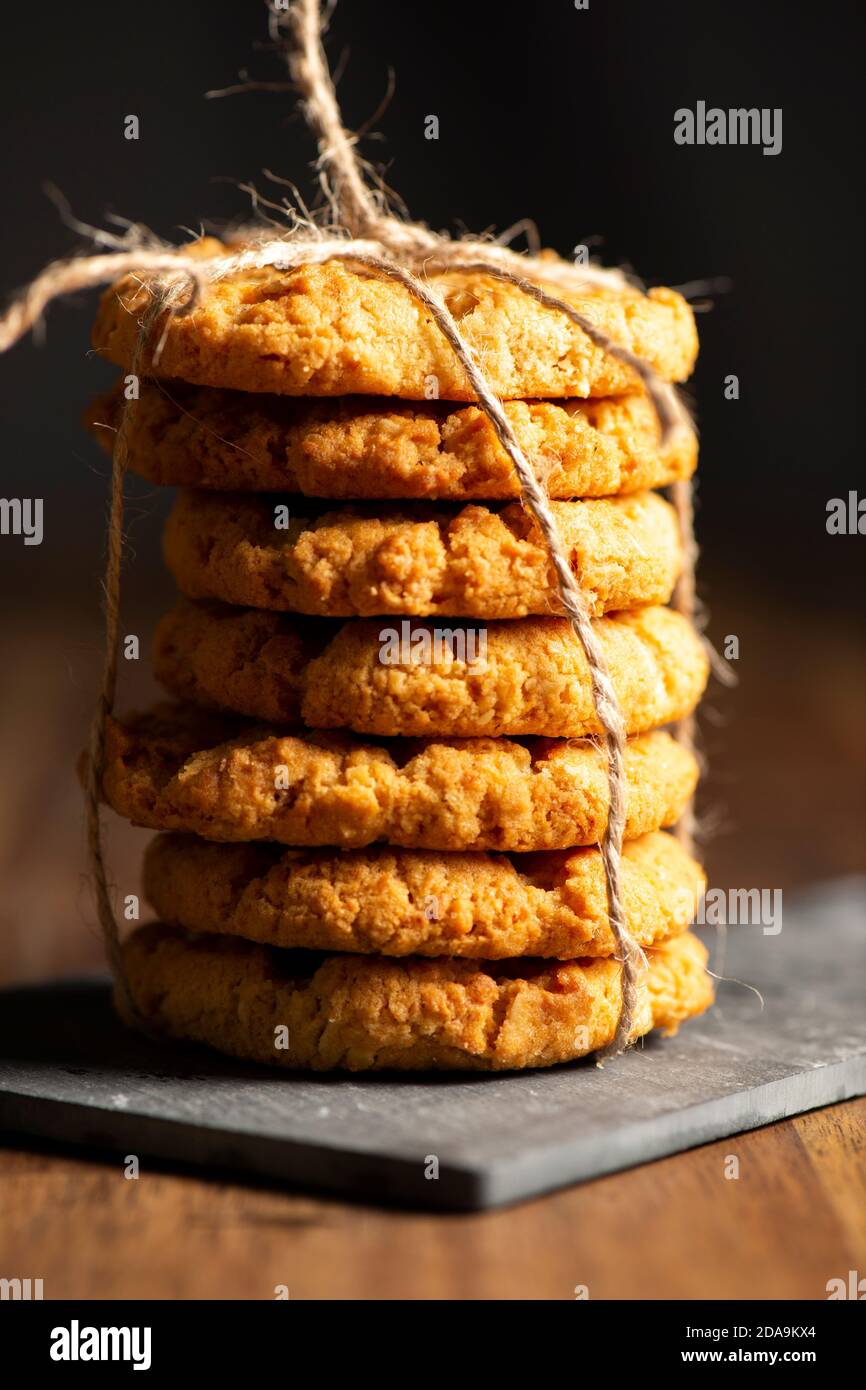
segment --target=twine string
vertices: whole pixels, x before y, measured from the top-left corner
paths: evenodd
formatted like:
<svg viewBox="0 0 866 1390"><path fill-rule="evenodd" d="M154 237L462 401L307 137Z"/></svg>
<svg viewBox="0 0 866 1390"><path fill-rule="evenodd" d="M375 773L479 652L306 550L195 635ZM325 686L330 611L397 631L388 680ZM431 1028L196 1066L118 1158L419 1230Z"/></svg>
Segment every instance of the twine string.
<svg viewBox="0 0 866 1390"><path fill-rule="evenodd" d="M100 688L89 731L85 784L85 819L88 856L94 886L97 915L111 972L127 1015L143 1024L131 993L123 965L120 933L111 896L105 859L101 811L107 722L114 709L118 668L122 550L124 526L124 488L128 457L127 439L131 414L128 399L124 404L112 452L106 564L103 585L104 635Z"/></svg>
<svg viewBox="0 0 866 1390"><path fill-rule="evenodd" d="M523 505L536 522L549 553L562 604L588 663L596 715L604 736L609 794L608 823L600 845L605 877L609 919L621 968L621 1003L615 1035L600 1059L619 1054L630 1042L646 958L628 930L622 895L621 871L626 802L624 763L626 731L608 667L582 590L573 573L544 488L520 446L510 422L443 298L421 277L432 266L480 274L514 285L547 309L568 316L600 350L628 366L641 381L655 409L663 448L675 430L691 426L677 393L641 358L614 340L552 289L570 292L596 287L622 289L627 283L621 272L518 255L506 247L475 239L455 241L418 224L402 222L387 211L365 181L353 139L344 127L323 49L319 0L295 0L287 14L271 11L271 34L281 40L284 24L292 34L286 57L319 148L320 177L333 207L334 222L325 229L297 218L280 238L251 229L243 234L243 250L203 259L174 248L144 244L136 228L127 233L129 248L50 264L0 316L0 353L38 324L49 303L64 294L148 271L152 278L142 282L151 296L140 322L132 365L133 374L157 363L173 315L191 312L211 285L229 275L266 268L283 271L339 258L396 281L428 312L459 361L480 406L515 469ZM107 879L100 812L107 721L113 710L117 680L124 485L131 401L126 400L112 455L108 545L104 584L105 646L99 696L91 727L85 792L88 853L96 891L97 908L109 962L128 1012L138 1017L123 968L120 938ZM694 553L690 484L682 481L671 489L683 538L684 569L673 604L690 618L694 611ZM676 736L690 744L692 721L682 721ZM678 833L689 839L692 825L687 813Z"/></svg>
<svg viewBox="0 0 866 1390"><path fill-rule="evenodd" d="M174 289L186 286L187 296L184 302L178 302L178 312L191 312L206 286L208 278L203 272L203 263L169 250L149 250L140 248L120 252L53 262L30 283L0 316L0 353L5 352L40 323L49 304L61 296L111 283L120 277L146 269L167 276L166 287ZM130 238L130 244L134 249L134 238Z"/></svg>
<svg viewBox="0 0 866 1390"><path fill-rule="evenodd" d="M269 16L271 37L277 43L281 42L283 26L289 25L293 37L286 54L291 78L303 96L304 115L318 143L320 166L329 168L333 200L339 211L339 219L353 237L375 237L375 231L384 218L363 176L354 142L343 125L322 41L323 25L318 4L304 1L291 6L287 14L271 9Z"/></svg>
<svg viewBox="0 0 866 1390"><path fill-rule="evenodd" d="M521 499L540 529L555 570L560 597L573 629L585 653L591 676L594 706L605 736L609 792L608 819L600 847L604 865L610 925L622 964L622 1002L615 1037L602 1056L618 1054L628 1044L636 1010L639 972L647 960L627 929L621 886L621 861L625 814L625 781L624 758L626 731L602 647L592 623L586 598L574 575L557 528L548 497L520 445L498 397L492 391L471 350L446 306L430 288L399 265L372 256L364 262L397 280L424 305L458 358L482 408L510 459L519 480Z"/></svg>

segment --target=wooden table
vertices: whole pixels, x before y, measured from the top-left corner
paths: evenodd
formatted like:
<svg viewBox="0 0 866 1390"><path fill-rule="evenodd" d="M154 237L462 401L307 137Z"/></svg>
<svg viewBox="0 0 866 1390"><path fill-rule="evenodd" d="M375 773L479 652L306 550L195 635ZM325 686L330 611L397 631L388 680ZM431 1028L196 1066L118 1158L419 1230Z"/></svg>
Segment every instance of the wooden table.
<svg viewBox="0 0 866 1390"><path fill-rule="evenodd" d="M0 1153L0 1187L3 1193L2 1270L43 1278L46 1297L272 1299L276 1285L286 1285L292 1298L357 1299L573 1299L575 1286L588 1285L590 1298L716 1297L738 1299L825 1297L826 1280L860 1268L866 1240L866 1167L863 1163L865 1100L821 1111L502 1211L471 1216L391 1212L144 1168L138 1180L125 1180L120 1164L12 1150ZM739 1157L740 1178L725 1178L726 1158Z"/></svg>
<svg viewBox="0 0 866 1390"><path fill-rule="evenodd" d="M588 1285L590 1298L823 1298L828 1279L866 1268L866 1166L863 1162L866 1101L838 1106L498 1212L469 1216L422 1215L355 1206L272 1189L153 1170L145 1162L139 1180L126 1180L119 1161L10 1146L0 1152L0 1276L41 1277L47 1297L273 1298L275 1285L287 1285L292 1298L365 1299L571 1299L576 1285ZM83 833L72 761L84 737L99 644L95 623L58 617L54 608L8 624L0 648L5 683L0 710L0 837L4 890L0 904L0 979L30 980L94 965L101 951L83 873ZM859 677L840 634L827 627L820 652L811 644L798 691L812 726L826 731L821 749L801 744L802 716L780 711L771 680L750 681L728 702L722 775L711 795L725 798L738 832L716 841L710 856L711 883L783 886L860 866L862 817L858 790L863 774ZM119 891L134 891L144 833L111 824L110 856ZM152 689L143 669L124 673L131 701L148 699ZM761 616L753 608L742 646L761 637ZM152 614L134 609L125 629L146 631ZM777 654L786 634L776 614L772 629ZM739 1158L739 1178L725 1177L728 1156ZM808 684L823 660L827 680Z"/></svg>

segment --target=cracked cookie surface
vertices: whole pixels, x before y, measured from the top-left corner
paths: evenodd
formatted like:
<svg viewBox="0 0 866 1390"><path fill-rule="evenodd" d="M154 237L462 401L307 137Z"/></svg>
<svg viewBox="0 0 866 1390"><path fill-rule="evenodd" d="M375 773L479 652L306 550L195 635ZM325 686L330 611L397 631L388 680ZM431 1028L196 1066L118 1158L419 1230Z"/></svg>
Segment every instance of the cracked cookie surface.
<svg viewBox="0 0 866 1390"><path fill-rule="evenodd" d="M147 375L178 378L193 384L296 396L382 395L413 399L473 400L475 395L458 360L427 310L401 285L358 267L334 261L284 272L267 269L228 277L209 286L202 301L187 314L160 318L137 358L136 370ZM610 396L638 389L635 371L603 351L563 313L546 308L518 288L471 272L451 271L426 277L457 319L463 337L479 359L493 393L505 399ZM680 294L662 287L644 293L628 288L621 291L595 289L565 298L595 326L645 361L665 379L678 382L688 378L698 352L693 312ZM155 279L136 273L113 285L102 297L93 328L93 348L126 371L133 370L141 320L153 303ZM154 342L161 348L154 361Z"/></svg>
<svg viewBox="0 0 866 1390"><path fill-rule="evenodd" d="M499 509L474 504L457 509L370 504L304 514L310 507L300 499L184 491L178 497L164 529L164 560L182 592L193 599L215 599L235 605L329 617L370 616L389 613L506 619L562 611L554 568L538 526L518 502ZM618 498L553 503L552 509L567 556L592 614L669 601L681 568L682 554L677 517L672 507L652 492Z"/></svg>
<svg viewBox="0 0 866 1390"><path fill-rule="evenodd" d="M616 954L616 942L609 925L606 883L601 853L596 847L513 857L474 853L443 853L383 848L370 851L288 851L272 844L217 845L187 835L157 836L146 852L143 883L145 896L162 922L200 933L224 934L278 947L405 956L456 956L484 960L531 956L569 958ZM655 832L625 843L622 864L622 898L630 935L644 948L685 931L692 922L706 882L702 870L670 834Z"/></svg>
<svg viewBox="0 0 866 1390"><path fill-rule="evenodd" d="M546 1066L579 1058L607 1045L613 1039L621 1005L621 967L613 957L555 963L533 959L485 963L456 959L388 958L380 956L333 955L279 950L227 937L193 936L158 925L139 928L123 945L123 964L133 1001L149 1030L175 1038L204 1044L235 1057L294 1070L504 1070ZM686 1018L702 1013L714 998L703 944L689 932L647 953L648 967L639 987L633 1038L657 1028L671 1035Z"/></svg>
<svg viewBox="0 0 866 1390"><path fill-rule="evenodd" d="M287 733L249 725L186 707L162 706L147 714L108 722L103 790L106 801L120 814L150 829L188 832L216 842L271 841L286 845L360 847L382 841L403 847L442 850L538 851L599 842L607 824L608 786L604 754L590 741L481 739L368 742L346 734ZM678 820L694 790L699 772L694 756L663 732L630 739L626 746L626 838L634 838Z"/></svg>
<svg viewBox="0 0 866 1390"><path fill-rule="evenodd" d="M518 736L581 737L602 732L593 701L589 666L568 619L535 617L441 628L408 619L357 619L319 630L320 654L298 667L298 619L281 614L183 601L159 622L154 643L154 670L170 693L199 705L278 723L295 718L299 692L302 722L312 728L342 728L384 736ZM689 623L670 608L649 607L593 619L629 734L640 732L681 719L695 707L707 681L708 663L701 640ZM429 651L430 664L418 662L414 653ZM383 655L400 659L386 664Z"/></svg>
<svg viewBox="0 0 866 1390"><path fill-rule="evenodd" d="M138 400L129 403L126 430L129 468L152 483L232 491L289 491L329 499L510 499L520 496L514 468L483 412L475 405L459 407L436 401L405 403L386 398L293 399L190 386L180 381L142 381ZM634 394L611 398L505 402L504 409L521 446L552 498L601 497L659 487L692 476L697 460L697 439L690 429L675 431L667 446L660 446L657 417L646 395ZM90 405L85 423L110 453L123 399L122 385Z"/></svg>

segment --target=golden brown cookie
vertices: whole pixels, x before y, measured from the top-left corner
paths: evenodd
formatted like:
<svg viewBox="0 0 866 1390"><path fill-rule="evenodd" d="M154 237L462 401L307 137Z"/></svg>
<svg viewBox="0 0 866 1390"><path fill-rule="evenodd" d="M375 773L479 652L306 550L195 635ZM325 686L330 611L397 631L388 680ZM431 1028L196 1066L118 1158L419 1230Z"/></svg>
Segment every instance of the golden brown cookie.
<svg viewBox="0 0 866 1390"><path fill-rule="evenodd" d="M511 499L520 495L513 467L482 410L473 405L458 408L434 401L411 403L361 397L307 400L194 387L180 381L144 382L138 400L130 404L126 428L129 468L153 483L235 491L294 491L311 496L336 499ZM612 496L665 485L692 475L697 461L697 439L690 429L677 430L665 448L660 447L657 417L646 396L635 394L591 400L506 402L504 409L520 444L553 498ZM123 397L121 386L92 404L85 421L104 448L111 452Z"/></svg>
<svg viewBox="0 0 866 1390"><path fill-rule="evenodd" d="M327 628L322 631L323 651L299 672L294 668L297 620L279 614L182 602L158 624L154 647L155 674L172 693L201 706L281 723L294 717L300 681L302 720L312 728L342 728L385 736L520 736L581 737L602 731L593 704L589 668L578 640L566 618L539 618L440 627L407 619L351 619L330 638ZM684 618L668 608L650 607L594 619L629 734L678 720L694 709L706 684L708 664L700 638Z"/></svg>
<svg viewBox="0 0 866 1390"><path fill-rule="evenodd" d="M411 399L473 400L475 396L461 365L430 315L402 285L361 267L334 261L286 272L269 269L231 276L209 286L201 303L187 314L159 318L137 361L138 372L209 386L299 396L385 395ZM502 398L610 396L638 389L636 373L602 350L562 312L546 308L518 288L471 272L429 273L428 284L443 297L480 362L493 392ZM691 374L698 348L694 317L687 302L674 290L658 288L646 294L631 290L587 289L585 294L568 296L570 304L619 345L629 348L667 380L682 382ZM137 273L112 286L102 298L93 329L93 347L125 371L132 371L140 324L153 299L153 279Z"/></svg>
<svg viewBox="0 0 866 1390"><path fill-rule="evenodd" d="M317 512L282 495L266 497L187 491L178 496L164 532L164 558L181 591L193 599L215 599L238 605L332 617L396 614L505 618L562 611L554 569L538 527L518 502L498 508L470 504L459 509L371 504ZM682 554L677 517L672 507L652 492L617 498L553 503L553 510L566 552L593 614L668 601L681 568Z"/></svg>
<svg viewBox="0 0 866 1390"><path fill-rule="evenodd" d="M606 882L600 850L587 848L520 856L393 849L355 850L288 850L272 844L215 845L191 836L169 835L152 840L145 858L143 888L148 901L163 922L200 933L238 936L274 947L394 955L453 956L489 960L527 956L573 958L616 954L616 943L609 926ZM659 831L625 843L622 863L622 895L630 935L644 948L685 931L693 919L706 882L701 869L671 835Z"/></svg>
<svg viewBox="0 0 866 1390"><path fill-rule="evenodd" d="M281 724L299 720L303 678L311 660L322 648L332 630L303 618L287 621L279 635L272 630L271 615L251 609L238 611L215 605L180 602L159 623L154 637L153 660L155 674L180 698L231 711L242 711L250 702L250 684L255 685L264 667L268 670L270 703L279 704ZM207 700L203 693L210 688L221 691L219 701Z"/></svg>
<svg viewBox="0 0 866 1390"><path fill-rule="evenodd" d="M138 929L123 946L123 962L133 1003L146 1026L154 1033L208 1045L231 1056L291 1069L328 1070L503 1070L545 1066L582 1057L607 1045L614 1037L621 1003L619 963L612 957L555 964L535 959L485 963L457 959L387 958L380 956L334 955L278 950L227 937L190 936L159 924ZM714 999L703 944L689 932L648 952L648 967L640 987L632 1037L640 1037L656 1027L672 1035L684 1019L702 1013ZM117 994L118 1009L125 1014L122 995Z"/></svg>
<svg viewBox="0 0 866 1390"><path fill-rule="evenodd" d="M503 739L368 742L343 734L283 734L182 707L161 706L150 714L108 723L104 783L104 798L122 815L147 828L190 832L215 841L271 840L286 845L360 847L382 840L400 846L441 850L534 851L598 843L607 825L608 790L605 759L593 742L530 740L526 745ZM699 774L694 757L663 732L630 739L626 748L626 837L633 838L677 821L693 792Z"/></svg>

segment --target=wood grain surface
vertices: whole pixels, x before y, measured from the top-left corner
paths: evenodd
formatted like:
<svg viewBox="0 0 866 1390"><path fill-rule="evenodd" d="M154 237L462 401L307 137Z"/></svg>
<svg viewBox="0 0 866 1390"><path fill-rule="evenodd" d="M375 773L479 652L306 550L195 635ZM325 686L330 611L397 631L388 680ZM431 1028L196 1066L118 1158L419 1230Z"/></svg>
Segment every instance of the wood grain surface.
<svg viewBox="0 0 866 1390"><path fill-rule="evenodd" d="M866 1166L863 1161L866 1100L821 1111L495 1213L465 1216L417 1214L373 1209L259 1188L149 1170L145 1162L138 1179L125 1179L121 1163L11 1151L0 1153L0 1183L5 1211L0 1240L0 1271L44 1279L45 1298L272 1299L279 1284L295 1299L574 1299L576 1285L586 1285L590 1299L694 1298L825 1299L827 1281L860 1267L866 1240ZM726 1178L732 1154L739 1159L739 1178Z"/></svg>
<svg viewBox="0 0 866 1390"><path fill-rule="evenodd" d="M368 1208L277 1190L143 1168L138 1180L127 1180L118 1160L23 1148L11 1140L0 1153L0 1276L43 1278L46 1297L272 1299L279 1284L295 1299L572 1299L576 1285L587 1285L590 1298L824 1298L827 1280L866 1268L866 1166L863 1161L865 1101L817 1112L508 1209L473 1216L417 1214ZM787 636L779 614L763 615L753 604L740 628L742 650L765 653L759 664L743 662L744 681L734 696L710 694L708 739L718 770L705 799L705 814L732 832L713 839L708 857L711 883L791 885L862 867L862 674L841 631L816 627L791 699L775 659ZM93 966L102 956L84 876L84 838L73 761L85 737L99 648L96 620L61 621L53 607L7 622L0 645L4 682L0 706L0 869L0 981L33 980ZM135 891L145 833L109 821L109 851L118 892ZM125 672L123 704L142 703L154 694L143 661ZM142 632L145 650L153 611L133 598L124 630ZM820 741L802 739L803 722L824 732ZM725 1177L731 1155L739 1159L739 1178ZM714 727L715 710L723 709L727 728Z"/></svg>

